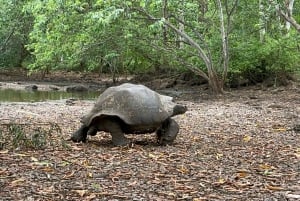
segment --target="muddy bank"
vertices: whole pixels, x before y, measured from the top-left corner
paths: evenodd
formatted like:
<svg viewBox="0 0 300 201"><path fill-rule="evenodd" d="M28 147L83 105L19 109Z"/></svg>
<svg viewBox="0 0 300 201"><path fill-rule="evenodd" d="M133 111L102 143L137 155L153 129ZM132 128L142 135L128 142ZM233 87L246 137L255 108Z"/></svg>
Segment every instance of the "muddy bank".
<svg viewBox="0 0 300 201"><path fill-rule="evenodd" d="M192 89L196 87L203 86L203 88L207 88L207 82L200 77L196 76L191 73L186 73L180 74L176 73L170 74L162 74L160 75L156 73L148 74L143 74L134 76L130 75L119 75L115 83L110 75L93 73L73 72L52 72L47 74L35 73L28 75L28 72L20 70L10 71L6 71L2 70L0 73L0 88L13 88L20 89L24 88L29 85L35 85L41 90L50 90L54 89L63 90L65 86L81 85L91 90L102 90L108 87L121 84L127 82L138 84L142 84L154 90L161 90L173 88L178 89L184 88L188 88Z"/></svg>

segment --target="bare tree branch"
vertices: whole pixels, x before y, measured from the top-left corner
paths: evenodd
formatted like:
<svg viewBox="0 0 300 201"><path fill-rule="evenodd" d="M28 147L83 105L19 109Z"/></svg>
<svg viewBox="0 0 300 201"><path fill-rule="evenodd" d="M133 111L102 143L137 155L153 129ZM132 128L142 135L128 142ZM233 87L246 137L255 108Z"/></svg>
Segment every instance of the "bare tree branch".
<svg viewBox="0 0 300 201"><path fill-rule="evenodd" d="M164 25L168 27L175 32L181 37L186 40L186 42L196 50L198 54L197 55L199 58L203 60L207 69L207 74L201 70L192 66L188 65L186 65L189 69L208 80L210 86L214 93L222 94L224 92L223 90L224 82L223 80L220 82L218 75L215 68L214 68L212 59L209 52L205 52L203 48L193 39L184 31L181 30L171 23L168 19L162 18L160 19L159 19ZM150 19L157 19L147 12L147 11L140 7L137 7L133 9L135 10L146 16Z"/></svg>
<svg viewBox="0 0 300 201"><path fill-rule="evenodd" d="M181 58L177 58L180 62L182 64L187 68L196 74L202 77L206 80L209 81L209 77L207 76L205 72L204 72L200 69L186 62L182 59Z"/></svg>
<svg viewBox="0 0 300 201"><path fill-rule="evenodd" d="M291 16L289 16L285 13L279 8L278 7L277 11L286 21L290 22L293 27L294 25L294 27L300 34L300 24L297 23L295 19Z"/></svg>
<svg viewBox="0 0 300 201"><path fill-rule="evenodd" d="M171 15L169 16L173 18L180 23L184 24L184 26L189 27L194 33L198 38L203 43L204 47L205 48L207 53L206 53L208 58L211 59L212 57L211 58L211 53L209 48L207 44L200 33L192 26L188 23L184 22L178 18L174 15Z"/></svg>
<svg viewBox="0 0 300 201"><path fill-rule="evenodd" d="M190 45L197 49L198 52L200 57L204 62L206 65L208 69L208 71L213 71L213 69L212 65L211 60L207 55L203 49L191 38L184 32L181 31L167 20L165 19L163 19L163 23L174 31L179 35L185 39ZM156 18L155 18L143 9L141 8L134 8L137 10L147 16L151 19L158 19Z"/></svg>
<svg viewBox="0 0 300 201"><path fill-rule="evenodd" d="M7 38L5 40L0 49L0 52L4 51L6 49L6 45L7 45L10 39L13 35L15 30L13 28L12 30L9 34Z"/></svg>
<svg viewBox="0 0 300 201"><path fill-rule="evenodd" d="M220 28L221 29L222 45L223 61L223 80L222 78L223 82L226 78L228 70L229 57L228 52L228 32L225 31L224 18L223 12L222 5L220 0L217 0L217 5L219 9Z"/></svg>
<svg viewBox="0 0 300 201"><path fill-rule="evenodd" d="M287 14L281 9L280 8L279 6L275 6L276 10L280 16L281 16L287 21L300 33L300 24L298 24L296 20L291 16L287 16L289 15ZM269 2L275 5L277 5L277 3L272 0L269 0Z"/></svg>

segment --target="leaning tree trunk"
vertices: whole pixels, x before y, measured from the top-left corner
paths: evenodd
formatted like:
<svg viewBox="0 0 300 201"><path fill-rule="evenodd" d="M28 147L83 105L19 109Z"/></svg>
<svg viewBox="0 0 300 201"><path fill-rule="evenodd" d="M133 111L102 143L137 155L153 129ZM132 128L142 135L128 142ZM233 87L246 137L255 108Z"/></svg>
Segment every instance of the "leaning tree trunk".
<svg viewBox="0 0 300 201"><path fill-rule="evenodd" d="M166 25L172 29L179 35L183 38L192 46L198 51L199 58L201 58L205 64L207 68L208 72L208 81L213 93L220 94L224 92L223 89L223 82L219 80L219 78L216 72L212 62L212 58L208 55L205 52L201 47L199 44L198 44L183 31L183 32L170 23L170 22L166 20L164 21L165 25Z"/></svg>
<svg viewBox="0 0 300 201"><path fill-rule="evenodd" d="M167 26L163 26L162 29L162 36L164 48L167 48L168 44L168 36L167 31L168 33ZM166 19L168 18L168 0L162 0L162 17ZM165 55L166 54L161 54L161 61L162 61L161 63L163 67L166 67L168 63L167 64L167 59ZM157 69L155 69L158 73L161 69L161 66L157 66L156 64L155 68Z"/></svg>
<svg viewBox="0 0 300 201"><path fill-rule="evenodd" d="M222 1L218 0L217 3L219 10L220 28L221 32L222 44L223 64L223 74L221 82L222 82L222 85L224 85L224 83L227 77L228 68L229 64L229 56L228 39L228 31L225 31L224 18L224 16L221 2ZM228 22L227 26L229 26L229 19ZM230 16L231 15L228 15L228 19Z"/></svg>
<svg viewBox="0 0 300 201"><path fill-rule="evenodd" d="M220 80L218 75L214 69L214 66L213 68L211 61L208 68L208 79L209 85L213 93L218 94L222 94L224 93L223 86L224 85L222 80Z"/></svg>
<svg viewBox="0 0 300 201"><path fill-rule="evenodd" d="M224 83L221 78L219 78L214 66L213 63L212 59L210 54L205 52L204 49L183 30L181 30L168 21L168 19L164 19L163 23L178 34L180 37L184 39L186 43L187 43L196 49L199 57L205 64L206 68L207 66L208 75L206 76L204 72L199 69L198 70L194 69L196 73L197 72L201 75L206 79L208 80L210 87L215 94L221 94L225 91L223 91ZM149 17L149 19L153 19L157 20L157 18L155 18L144 10L142 9L137 9Z"/></svg>
<svg viewBox="0 0 300 201"><path fill-rule="evenodd" d="M276 3L278 2L274 2L274 0L269 0L270 3L274 5L276 10L283 19L288 22L300 33L300 25L292 16L292 15L290 16L283 11L279 6L280 5ZM289 8L290 10L293 4L289 5L287 5L291 7ZM295 2L290 2L293 3Z"/></svg>
<svg viewBox="0 0 300 201"><path fill-rule="evenodd" d="M293 11L294 0L286 0L286 15L290 18L292 17ZM290 31L291 23L288 21L286 21L286 27L288 33Z"/></svg>
<svg viewBox="0 0 300 201"><path fill-rule="evenodd" d="M259 26L260 30L259 28L260 42L263 43L264 41L264 40L266 32L265 24L264 9L263 0L259 0L259 24L260 28Z"/></svg>

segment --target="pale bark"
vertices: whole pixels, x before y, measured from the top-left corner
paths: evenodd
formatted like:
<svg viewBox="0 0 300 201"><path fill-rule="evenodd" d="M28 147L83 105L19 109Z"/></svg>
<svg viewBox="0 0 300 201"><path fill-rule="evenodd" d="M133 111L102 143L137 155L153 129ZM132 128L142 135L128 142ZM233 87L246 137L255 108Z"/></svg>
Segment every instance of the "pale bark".
<svg viewBox="0 0 300 201"><path fill-rule="evenodd" d="M278 13L281 17L283 17L284 20L288 22L300 33L300 24L291 16L290 16L283 11L279 6L277 3L272 0L269 0L269 2L274 5L275 5L275 8Z"/></svg>
<svg viewBox="0 0 300 201"><path fill-rule="evenodd" d="M166 0L162 0L162 6L163 4L162 13L163 18L167 19L168 17L167 9L168 3L168 1ZM168 38L167 35L167 27L165 26L163 26L163 39L164 45L167 45Z"/></svg>
<svg viewBox="0 0 300 201"><path fill-rule="evenodd" d="M179 30L182 32L184 32L185 27L184 26L184 10L182 9L180 9L180 12L179 17L180 21L178 27L179 25ZM184 45L184 38L180 36L179 37L179 49L182 49ZM182 1L181 3L183 4L184 2Z"/></svg>
<svg viewBox="0 0 300 201"><path fill-rule="evenodd" d="M226 30L225 32L224 17L221 1L219 0L217 0L217 4L219 9L220 27L221 31L222 44L223 62L223 80L224 82L227 76L228 66L229 61L228 48L228 36Z"/></svg>
<svg viewBox="0 0 300 201"><path fill-rule="evenodd" d="M294 3L294 0L286 0L286 9L287 7L286 12L287 10L286 14L290 19L292 16L293 7ZM291 23L288 21L286 21L286 27L287 31L289 31L291 27Z"/></svg>
<svg viewBox="0 0 300 201"><path fill-rule="evenodd" d="M262 0L259 0L259 21L260 31L259 29L260 37L260 41L261 43L265 40L264 39L266 32L265 23L264 10L264 6Z"/></svg>
<svg viewBox="0 0 300 201"><path fill-rule="evenodd" d="M189 44L197 50L199 56L203 61L205 64L208 71L208 76L204 76L202 77L208 78L209 84L211 88L214 93L219 94L223 93L223 82L220 82L220 81L213 65L211 57L205 53L204 49L194 40L188 35L183 31L182 31L166 19L163 19L163 23L178 34L181 37ZM155 20L158 18L155 18L144 10L140 8L138 8L139 11L146 15L149 19ZM194 72L198 72L199 75L204 75L203 71L197 71L193 69Z"/></svg>
<svg viewBox="0 0 300 201"><path fill-rule="evenodd" d="M277 10L280 15L287 21L290 22L293 27L300 33L300 23L299 25L293 17L290 17L286 14L280 9Z"/></svg>
<svg viewBox="0 0 300 201"><path fill-rule="evenodd" d="M168 17L168 10L167 12L168 4L168 0L162 0L162 14L163 18L167 19ZM168 38L167 31L168 33L167 26L163 26L162 28L163 40L163 44L165 48L168 46ZM166 66L167 64L166 58L164 54L161 54L161 61L163 66ZM156 66L156 69L157 71L160 70L158 66Z"/></svg>
<svg viewBox="0 0 300 201"><path fill-rule="evenodd" d="M209 58L205 52L198 43L197 43L184 32L182 32L176 27L168 21L164 19L164 23L173 30L179 35L183 38L192 46L198 51L199 56L204 62L206 66L208 71L209 83L209 84L211 88L214 92L219 94L223 93L223 83L224 82L220 83L219 79L212 62L212 60L210 57Z"/></svg>

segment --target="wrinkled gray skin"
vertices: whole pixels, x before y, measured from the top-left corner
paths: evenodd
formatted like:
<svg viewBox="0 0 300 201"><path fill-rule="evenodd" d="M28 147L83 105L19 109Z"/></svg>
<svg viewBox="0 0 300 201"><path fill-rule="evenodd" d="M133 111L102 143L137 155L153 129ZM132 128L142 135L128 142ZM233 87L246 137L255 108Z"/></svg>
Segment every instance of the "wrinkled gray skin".
<svg viewBox="0 0 300 201"><path fill-rule="evenodd" d="M179 126L174 119L170 118L176 115L185 113L188 109L186 107L175 103L172 101L172 97L161 95L142 85L136 85L127 83L116 87L110 87L101 94L90 112L82 118L82 125L78 130L74 132L71 138L73 142L85 142L88 135L94 136L99 131L109 132L112 137L112 141L114 145L119 146L127 145L129 141L124 134L142 134L156 132L158 143L162 145L168 144L172 144L176 137L179 131Z"/></svg>

